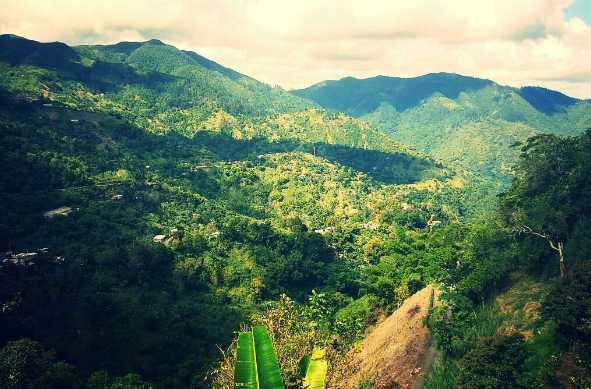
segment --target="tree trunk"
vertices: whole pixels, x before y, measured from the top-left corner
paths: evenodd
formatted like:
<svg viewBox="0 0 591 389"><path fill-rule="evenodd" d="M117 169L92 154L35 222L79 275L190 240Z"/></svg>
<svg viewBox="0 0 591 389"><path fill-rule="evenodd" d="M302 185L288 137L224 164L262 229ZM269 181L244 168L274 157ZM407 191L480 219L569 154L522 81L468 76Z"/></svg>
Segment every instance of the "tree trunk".
<svg viewBox="0 0 591 389"><path fill-rule="evenodd" d="M563 248L563 244L562 242L558 242L558 249L560 260L560 277L563 278L566 272L566 268L564 255Z"/></svg>
<svg viewBox="0 0 591 389"><path fill-rule="evenodd" d="M566 267L564 253L564 246L562 242L557 242L557 244L556 244L549 238L547 238L551 248L557 251L559 255L560 277L563 278L566 272Z"/></svg>
<svg viewBox="0 0 591 389"><path fill-rule="evenodd" d="M552 249L558 252L559 256L559 260L560 276L561 278L565 276L566 270L566 266L564 254L564 246L563 242L554 243L549 234L537 232L525 225L521 227L519 231L522 232L538 236L546 239Z"/></svg>

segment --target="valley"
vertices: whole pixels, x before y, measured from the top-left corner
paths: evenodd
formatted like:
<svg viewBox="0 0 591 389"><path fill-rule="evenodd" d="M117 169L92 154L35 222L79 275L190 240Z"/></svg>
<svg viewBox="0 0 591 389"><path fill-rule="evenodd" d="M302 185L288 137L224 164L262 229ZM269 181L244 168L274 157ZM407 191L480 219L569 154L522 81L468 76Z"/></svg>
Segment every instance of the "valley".
<svg viewBox="0 0 591 389"><path fill-rule="evenodd" d="M2 388L158 389L234 387L237 332L260 325L269 330L286 388L302 388L301 360L319 347L326 353L328 388L382 388L419 383L425 388L481 388L489 371L503 371L507 380L489 387L538 387L563 380L558 365L580 360L567 371L582 388L588 384L589 233L591 103L545 89L507 87L485 80L449 74L432 74L412 79L380 77L362 80L347 78L293 91L272 87L201 56L156 40L100 45L69 46L62 43L43 43L12 35L0 35L0 45L0 177L0 383ZM559 242L567 259L568 274L561 278L555 249L548 242ZM346 364L360 357L359 372ZM422 364L428 349L433 363ZM506 355L500 362L488 355Z"/></svg>

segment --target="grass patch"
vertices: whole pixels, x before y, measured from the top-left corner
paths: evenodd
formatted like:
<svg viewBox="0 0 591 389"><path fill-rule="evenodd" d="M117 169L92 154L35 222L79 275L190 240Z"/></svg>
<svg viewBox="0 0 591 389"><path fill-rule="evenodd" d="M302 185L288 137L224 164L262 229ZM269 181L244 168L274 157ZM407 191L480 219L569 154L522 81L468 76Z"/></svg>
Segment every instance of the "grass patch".
<svg viewBox="0 0 591 389"><path fill-rule="evenodd" d="M494 301L490 301L483 304L478 310L473 312L474 316L473 325L467 328L464 334L463 340L458 344L454 346L455 352L458 355L462 355L474 347L482 337L489 337L495 335L498 329L502 327L505 322L506 316L498 308Z"/></svg>
<svg viewBox="0 0 591 389"><path fill-rule="evenodd" d="M458 370L455 361L448 357L443 356L435 362L431 371L425 378L423 384L423 389L452 389L456 387L457 374Z"/></svg>

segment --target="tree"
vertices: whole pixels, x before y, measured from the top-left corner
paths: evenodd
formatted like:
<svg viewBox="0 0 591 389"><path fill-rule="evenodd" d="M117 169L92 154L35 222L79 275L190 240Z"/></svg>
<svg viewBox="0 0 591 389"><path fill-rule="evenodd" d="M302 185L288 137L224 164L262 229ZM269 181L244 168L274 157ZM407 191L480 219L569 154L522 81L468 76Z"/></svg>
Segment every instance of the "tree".
<svg viewBox="0 0 591 389"><path fill-rule="evenodd" d="M508 225L512 226L515 232L531 235L546 240L550 248L558 253L560 274L563 278L567 268L565 253L565 246L571 238L576 227L589 213L589 206L591 183L591 175L588 158L591 153L591 131L579 137L567 137L561 138L554 135L540 135L530 138L522 149L521 159L515 168L515 177L509 190L502 195L502 214Z"/></svg>
<svg viewBox="0 0 591 389"><path fill-rule="evenodd" d="M530 234L536 236L540 237L546 240L552 249L558 252L559 258L559 263L560 277L564 277L566 273L566 267L564 255L564 243L559 241L555 241L549 234L535 231L530 227L526 225L516 227L516 230L522 233Z"/></svg>
<svg viewBox="0 0 591 389"><path fill-rule="evenodd" d="M573 267L569 273L553 288L545 299L542 306L542 316L546 319L550 319L556 322L558 334L570 344L577 344L581 346L591 347L591 263L586 261L580 263Z"/></svg>
<svg viewBox="0 0 591 389"><path fill-rule="evenodd" d="M110 389L153 389L153 385L143 380L140 375L130 373L122 377L115 378L113 382L110 387Z"/></svg>
<svg viewBox="0 0 591 389"><path fill-rule="evenodd" d="M54 353L44 350L40 343L30 339L21 339L14 341L8 342L6 346L0 350L0 387L4 389L34 389L39 388L46 389L69 388L74 389L80 387L79 378L76 369L72 366L64 362L56 362Z"/></svg>

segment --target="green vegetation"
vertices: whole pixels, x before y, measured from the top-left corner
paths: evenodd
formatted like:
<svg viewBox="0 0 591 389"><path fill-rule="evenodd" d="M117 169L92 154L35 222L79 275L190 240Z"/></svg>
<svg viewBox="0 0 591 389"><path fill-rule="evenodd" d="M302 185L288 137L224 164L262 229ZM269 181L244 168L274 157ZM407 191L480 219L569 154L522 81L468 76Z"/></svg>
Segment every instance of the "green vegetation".
<svg viewBox="0 0 591 389"><path fill-rule="evenodd" d="M455 387L457 374L457 369L455 364L452 360L448 359L443 359L437 360L430 373L425 378L423 385L424 389L450 389Z"/></svg>
<svg viewBox="0 0 591 389"><path fill-rule="evenodd" d="M484 338L479 342L477 346L463 356L458 362L459 370L457 388L461 389L474 388L483 388L500 389L509 387L512 388L526 388L527 386L519 384L519 378L522 374L523 369L526 357L525 347L523 337L518 334L511 334L498 336L490 338Z"/></svg>
<svg viewBox="0 0 591 389"><path fill-rule="evenodd" d="M568 97L558 92L539 88L529 87L518 89L498 85L491 81L443 73L436 73L409 79L382 76L360 80L348 77L341 80L324 82L299 91L293 91L295 95L309 98L324 107L344 112L366 120L379 128L391 133L396 140L432 155L447 165L466 175L475 192L473 199L480 209L490 209L495 195L507 189L513 173L512 169L519 156L519 146L532 136L543 133L552 133L558 135L578 135L591 126L591 106L589 102Z"/></svg>
<svg viewBox="0 0 591 389"><path fill-rule="evenodd" d="M570 273L555 286L550 292L544 301L542 308L542 317L548 320L552 320L557 325L556 333L562 341L574 346L588 362L591 361L591 344L589 316L589 312L591 308L591 274L589 262L577 264Z"/></svg>
<svg viewBox="0 0 591 389"><path fill-rule="evenodd" d="M490 238L475 241L476 253L494 252L494 270L483 261L462 271L460 264L450 275L456 273L459 281L444 284L443 303L430 314L429 322L439 346L445 354L426 382L443 387L487 388L565 386L580 388L588 387L591 365L589 357L589 266L586 248L589 242L588 215L589 171L586 167L589 162L591 131L580 136L560 138L553 135L531 137L524 146L512 185L501 197L498 229L485 232Z"/></svg>
<svg viewBox="0 0 591 389"><path fill-rule="evenodd" d="M234 388L271 389L280 389L284 388L283 382L276 357L274 353L271 339L266 329L262 326L258 326L249 331L240 333L237 342L234 383Z"/></svg>
<svg viewBox="0 0 591 389"><path fill-rule="evenodd" d="M261 346L274 348L281 375L272 378L289 388L339 386L345 373L325 366L339 366L369 327L427 284L439 284L441 300L427 320L442 354L424 385L428 387L499 387L504 381L535 388L569 381L585 388L589 367L588 290L590 147L591 133L568 137L538 133L579 134L589 119L588 104L536 89L517 91L480 80L431 74L418 89L410 83L395 93L405 107L370 102L366 111L354 112L385 128L396 123L395 137L423 150L416 151L365 121L321 108L312 102L264 84L192 53L155 41L72 48L62 44L44 44L12 36L0 36L0 163L0 271L0 382L4 388L233 388L236 365L238 381L250 386L260 375L241 361L256 359L258 325L268 329L268 336L259 336ZM504 373L502 381L490 381L489 371ZM242 325L256 330L232 338ZM498 205L489 195L505 189ZM411 99L403 98L410 89L418 93Z"/></svg>
<svg viewBox="0 0 591 389"><path fill-rule="evenodd" d="M326 359L326 352L324 349L315 347L311 355L306 360L304 367L305 374L303 381L303 387L313 389L324 389L326 386L326 378L328 366Z"/></svg>
<svg viewBox="0 0 591 389"><path fill-rule="evenodd" d="M556 253L556 264L562 277L566 271L569 260L573 262L589 259L590 251L576 243L588 230L587 216L591 199L587 190L588 182L587 172L590 167L591 147L590 143L591 133L587 133L577 138L560 138L553 135L542 135L530 138L522 149L522 156L511 188L503 196L502 212L508 223L521 233L537 239L537 243L546 241L547 248ZM549 207L555 212L547 212Z"/></svg>
<svg viewBox="0 0 591 389"><path fill-rule="evenodd" d="M191 54L154 42L60 49L71 53L50 64L38 60L54 47L14 37L1 37L0 118L2 133L0 159L6 168L0 174L0 243L4 254L0 266L1 327L0 346L29 337L73 367L81 386L150 384L156 388L210 387L217 378L207 374L221 357L216 346L227 348L241 322L266 325L273 333L286 386L300 384L299 361L316 346L328 346L334 339L340 351L361 335L364 326L374 321L379 310L392 308L417 286L432 279L432 274L409 270L419 261L428 267L419 247L432 236L441 241L445 227L452 229L465 211L463 181L454 172L399 143L360 120L312 107L311 103L209 64L205 67ZM289 294L298 323L270 326L265 323L275 301L283 305L282 294ZM377 287L369 284L381 265L391 270ZM407 258L405 267L381 264L382 256ZM427 222L432 218L441 222L430 235ZM395 301L388 287L400 288ZM33 253L30 262L17 254ZM285 328L286 335L277 336L277 328ZM21 53L13 58L10 49Z"/></svg>

